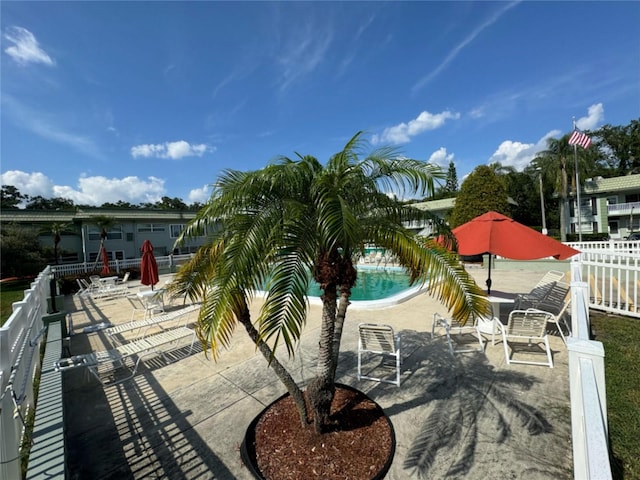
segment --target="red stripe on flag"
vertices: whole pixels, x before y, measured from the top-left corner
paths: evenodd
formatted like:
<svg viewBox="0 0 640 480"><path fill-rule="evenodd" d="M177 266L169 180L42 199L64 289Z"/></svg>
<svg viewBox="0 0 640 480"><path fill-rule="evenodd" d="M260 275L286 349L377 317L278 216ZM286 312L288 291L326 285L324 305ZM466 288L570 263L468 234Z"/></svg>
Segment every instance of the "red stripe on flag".
<svg viewBox="0 0 640 480"><path fill-rule="evenodd" d="M568 141L569 145L578 145L585 149L589 147L591 143L590 137L583 133L575 129Z"/></svg>

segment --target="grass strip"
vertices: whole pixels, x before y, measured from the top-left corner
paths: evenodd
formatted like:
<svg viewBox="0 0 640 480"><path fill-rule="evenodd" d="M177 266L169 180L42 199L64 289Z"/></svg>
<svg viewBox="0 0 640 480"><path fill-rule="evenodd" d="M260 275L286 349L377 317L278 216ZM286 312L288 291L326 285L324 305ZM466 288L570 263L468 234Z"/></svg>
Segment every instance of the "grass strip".
<svg viewBox="0 0 640 480"><path fill-rule="evenodd" d="M603 343L605 351L605 369L609 432L612 455L612 465L614 480L640 480L640 319L611 315L591 311L590 317L594 339Z"/></svg>

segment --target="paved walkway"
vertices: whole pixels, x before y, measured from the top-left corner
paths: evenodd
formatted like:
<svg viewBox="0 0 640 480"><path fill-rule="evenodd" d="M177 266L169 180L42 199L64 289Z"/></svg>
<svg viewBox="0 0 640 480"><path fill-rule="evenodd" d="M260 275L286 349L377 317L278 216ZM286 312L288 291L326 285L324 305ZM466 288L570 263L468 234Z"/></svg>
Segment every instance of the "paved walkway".
<svg viewBox="0 0 640 480"><path fill-rule="evenodd" d="M566 348L557 334L550 335L555 368L505 364L503 344L487 345L485 351L450 356L444 336L430 337L433 312L447 313L437 301L424 294L395 306L379 310L348 310L337 381L360 388L381 405L393 422L397 443L395 457L387 479L405 479L459 477L490 479L571 479L572 458L567 357ZM69 479L251 479L240 458L239 447L249 422L284 390L241 328L236 330L230 349L222 351L217 364L199 350L189 356L188 347L172 351L170 365L160 358L147 358L135 379L105 389L80 369L64 372L64 399ZM402 387L356 379L357 323L365 321L391 324L402 336L403 360ZM120 323L130 320L132 306L122 298L92 302L67 297L67 310L72 312L75 334L69 342L72 355L110 348L110 343L105 332L79 333L82 328L105 321ZM309 318L296 359L287 363L297 380L303 385L313 377L321 308L311 305ZM529 291L544 273L524 270L494 270L492 294L510 294ZM470 268L480 285L484 285L486 270ZM568 264L558 264L557 268L568 269ZM251 308L260 308L259 300Z"/></svg>

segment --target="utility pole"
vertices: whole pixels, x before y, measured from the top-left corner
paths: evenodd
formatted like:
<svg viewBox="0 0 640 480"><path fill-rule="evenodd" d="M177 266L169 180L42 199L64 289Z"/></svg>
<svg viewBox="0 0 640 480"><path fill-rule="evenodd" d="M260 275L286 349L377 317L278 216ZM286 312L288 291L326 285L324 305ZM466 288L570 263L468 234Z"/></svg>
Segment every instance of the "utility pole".
<svg viewBox="0 0 640 480"><path fill-rule="evenodd" d="M542 173L541 169L538 169L539 175L540 197L541 203L542 225L542 233L546 236L548 232L546 226L546 220L544 199L543 188Z"/></svg>

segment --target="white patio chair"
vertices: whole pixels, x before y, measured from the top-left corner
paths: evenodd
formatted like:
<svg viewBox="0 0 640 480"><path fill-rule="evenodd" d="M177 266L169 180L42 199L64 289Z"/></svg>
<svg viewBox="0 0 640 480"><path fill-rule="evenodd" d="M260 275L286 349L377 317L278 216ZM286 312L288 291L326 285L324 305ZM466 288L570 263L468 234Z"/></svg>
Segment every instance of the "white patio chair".
<svg viewBox="0 0 640 480"><path fill-rule="evenodd" d="M137 295L127 295L126 298L132 306L131 322L135 319L137 312L143 312L142 319L145 320L151 317L154 313L164 313L164 304L162 299L163 291L158 291L157 295L148 296L143 300Z"/></svg>
<svg viewBox="0 0 640 480"><path fill-rule="evenodd" d="M433 316L431 338L434 338L436 328L443 328L445 333L449 348L451 354L458 353L464 353L476 351L484 352L484 345L481 333L476 322L470 319L465 325L451 318L448 319L436 312ZM466 334L475 337L473 344L477 340L479 347L457 348L458 342L452 339L452 334L457 334L459 338Z"/></svg>
<svg viewBox="0 0 640 480"><path fill-rule="evenodd" d="M507 364L518 363L536 365L546 365L553 369L553 361L548 336L546 332L547 322L553 321L553 315L547 312L536 310L515 310L510 313L507 325L498 324L501 330L503 341L506 360ZM543 343L547 358L547 362L540 362L525 360L514 360L513 355L516 347L524 346L527 350L532 351L534 346L538 346Z"/></svg>
<svg viewBox="0 0 640 480"><path fill-rule="evenodd" d="M381 324L361 323L358 327L359 331L358 350L358 380L364 379L394 384L400 388L401 358L401 342L400 335L395 335L392 326ZM394 359L395 371L395 380L391 380L362 374L362 356L365 354L381 355L384 359L390 357Z"/></svg>

